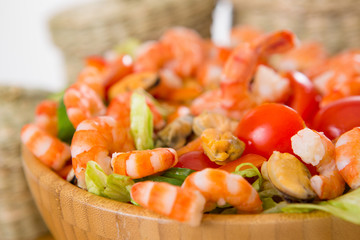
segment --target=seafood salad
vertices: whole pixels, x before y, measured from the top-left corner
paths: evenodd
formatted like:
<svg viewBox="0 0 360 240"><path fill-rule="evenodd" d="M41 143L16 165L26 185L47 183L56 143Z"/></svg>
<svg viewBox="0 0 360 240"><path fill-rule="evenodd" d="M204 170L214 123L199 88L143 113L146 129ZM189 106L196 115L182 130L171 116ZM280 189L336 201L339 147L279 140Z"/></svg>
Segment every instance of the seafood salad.
<svg viewBox="0 0 360 240"><path fill-rule="evenodd" d="M35 121L22 127L21 140L33 155L65 179L83 189L100 196L144 207L172 219L196 226L200 224L203 214L253 214L283 212L307 212L320 209L360 225L360 50L349 50L330 56L320 43L312 42L300 42L293 32L283 30L267 33L249 26L238 26L232 29L231 46L219 47L189 28L177 27L165 31L159 40L140 43L135 40L126 41L104 55L88 57L76 81L63 92L41 102L35 110Z"/></svg>

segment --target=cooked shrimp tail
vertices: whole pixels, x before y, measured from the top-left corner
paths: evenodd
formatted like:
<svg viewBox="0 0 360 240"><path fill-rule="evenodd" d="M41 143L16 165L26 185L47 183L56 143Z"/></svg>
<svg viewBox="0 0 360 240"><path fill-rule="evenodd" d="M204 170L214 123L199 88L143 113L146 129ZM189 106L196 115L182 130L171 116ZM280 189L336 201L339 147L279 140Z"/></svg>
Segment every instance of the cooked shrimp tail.
<svg viewBox="0 0 360 240"><path fill-rule="evenodd" d="M131 189L131 196L134 201L140 205L153 211L179 221L187 223L192 226L197 226L200 224L205 203L204 197L196 190L182 188L163 182L156 182L146 181L134 184Z"/></svg>
<svg viewBox="0 0 360 240"><path fill-rule="evenodd" d="M170 148L155 148L157 149L149 150L135 151L115 153L112 158L111 163L114 173L129 176L134 179L152 175L156 173L161 172L175 166L178 160L177 154L175 150Z"/></svg>
<svg viewBox="0 0 360 240"><path fill-rule="evenodd" d="M22 128L21 135L21 140L34 155L38 158L45 164L55 170L60 170L66 163L71 157L70 152L70 148L67 144L62 142L34 124L27 124Z"/></svg>
<svg viewBox="0 0 360 240"><path fill-rule="evenodd" d="M204 196L208 203L206 204L216 203L221 206L227 203L234 206L239 212L246 212L251 213L260 212L262 209L262 203L256 190L244 178L239 175L227 173L226 171L217 169L207 168L206 169L193 173L185 179L182 188L187 189L194 189L199 191Z"/></svg>

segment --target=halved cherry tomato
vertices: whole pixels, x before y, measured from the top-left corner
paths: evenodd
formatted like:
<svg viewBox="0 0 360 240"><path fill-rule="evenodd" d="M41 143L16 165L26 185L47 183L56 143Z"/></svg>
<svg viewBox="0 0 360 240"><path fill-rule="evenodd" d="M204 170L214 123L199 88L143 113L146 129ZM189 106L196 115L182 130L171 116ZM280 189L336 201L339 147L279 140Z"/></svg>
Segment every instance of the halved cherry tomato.
<svg viewBox="0 0 360 240"><path fill-rule="evenodd" d="M179 157L178 162L174 167L187 168L198 171L207 168L217 168L220 166L210 160L204 153L203 151L192 151L186 153Z"/></svg>
<svg viewBox="0 0 360 240"><path fill-rule="evenodd" d="M337 138L343 133L350 130L355 127L360 126L360 96L352 96L337 100L322 107L316 115L313 122L312 127L313 128L318 131L324 132L325 135L332 140Z"/></svg>
<svg viewBox="0 0 360 240"><path fill-rule="evenodd" d="M282 104L274 103L268 103L259 106L251 110L242 118L237 127L235 134L238 138L245 142L246 146L244 153L253 153L258 154L268 159L273 152L274 151L293 153L290 138L300 130L305 127L304 121L296 111L289 107Z"/></svg>
<svg viewBox="0 0 360 240"><path fill-rule="evenodd" d="M299 115L303 118L306 123L310 123L319 109L319 104L321 100L321 97L315 88L314 84L309 80L307 76L299 72L289 72L284 75L290 80L291 87L292 89L292 93L286 104L298 112Z"/></svg>
<svg viewBox="0 0 360 240"><path fill-rule="evenodd" d="M234 172L237 166L243 163L252 163L255 167L260 168L261 166L267 159L259 155L255 154L246 154L235 160L228 163L218 168L224 170L230 173ZM241 169L243 170L251 167L249 166L245 166Z"/></svg>

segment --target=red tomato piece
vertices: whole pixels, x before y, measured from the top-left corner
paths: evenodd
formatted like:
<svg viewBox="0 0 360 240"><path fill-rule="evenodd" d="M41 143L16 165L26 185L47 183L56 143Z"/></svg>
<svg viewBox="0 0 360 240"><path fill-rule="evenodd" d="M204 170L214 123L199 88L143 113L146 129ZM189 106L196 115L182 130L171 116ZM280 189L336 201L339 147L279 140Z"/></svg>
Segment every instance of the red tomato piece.
<svg viewBox="0 0 360 240"><path fill-rule="evenodd" d="M284 76L290 80L291 87L292 89L292 93L289 99L286 104L298 112L301 117L303 118L306 123L310 123L319 109L319 104L321 100L321 97L315 88L314 84L310 81L308 77L303 74L299 72L289 72Z"/></svg>
<svg viewBox="0 0 360 240"><path fill-rule="evenodd" d="M239 158L224 165L219 168L220 169L224 170L230 173L234 172L237 166L243 163L250 163L254 165L255 167L260 168L261 166L267 159L262 156L255 154L245 154L247 155L243 155ZM251 167L249 166L245 166L241 169L243 170Z"/></svg>
<svg viewBox="0 0 360 240"><path fill-rule="evenodd" d="M350 130L355 127L360 126L360 96L352 96L337 100L326 105L319 110L314 119L312 126L315 130L322 132L329 138L332 140L337 138L343 133Z"/></svg>
<svg viewBox="0 0 360 240"><path fill-rule="evenodd" d="M251 110L242 118L237 127L235 134L238 138L246 143L245 153L253 153L258 154L268 159L273 152L274 151L293 153L290 138L300 130L304 128L305 126L304 122L300 115L294 110L286 105L275 103L266 103L268 104L263 104Z"/></svg>
<svg viewBox="0 0 360 240"><path fill-rule="evenodd" d="M186 153L179 157L178 162L175 167L186 168L187 168L198 171L202 170L206 168L217 168L220 166L210 160L204 153L203 151L192 151Z"/></svg>

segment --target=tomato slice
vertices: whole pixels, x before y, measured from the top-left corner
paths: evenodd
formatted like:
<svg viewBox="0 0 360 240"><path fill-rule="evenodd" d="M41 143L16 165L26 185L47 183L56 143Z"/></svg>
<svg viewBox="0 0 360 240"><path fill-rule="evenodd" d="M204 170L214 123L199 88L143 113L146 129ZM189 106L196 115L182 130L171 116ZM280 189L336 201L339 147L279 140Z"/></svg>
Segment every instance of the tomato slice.
<svg viewBox="0 0 360 240"><path fill-rule="evenodd" d="M343 133L350 130L355 127L360 126L360 96L352 96L337 100L326 105L319 110L314 119L312 126L315 130L322 132L329 138L333 140L340 136Z"/></svg>
<svg viewBox="0 0 360 240"><path fill-rule="evenodd" d="M319 104L321 100L321 97L317 91L314 85L307 76L299 72L289 72L285 74L285 77L289 79L291 86L292 90L292 94L286 104L298 112L301 117L303 118L306 123L310 123L319 109Z"/></svg>
<svg viewBox="0 0 360 240"><path fill-rule="evenodd" d="M245 153L253 153L258 154L268 159L273 152L274 151L293 153L290 138L300 130L304 128L305 126L304 122L300 115L294 110L286 105L275 103L265 103L249 111L240 121L234 134L240 139L246 143Z"/></svg>
<svg viewBox="0 0 360 240"><path fill-rule="evenodd" d="M186 168L198 171L202 170L206 168L217 168L220 166L213 162L205 155L203 151L192 151L184 154L179 157L178 162L175 166L176 167L182 168Z"/></svg>
<svg viewBox="0 0 360 240"><path fill-rule="evenodd" d="M260 168L261 166L267 159L259 155L255 154L245 154L247 155L243 155L239 158L224 165L218 168L224 170L230 173L234 172L237 166L243 163L252 163L255 167ZM250 168L250 166L245 166L241 169L243 170L244 169Z"/></svg>

